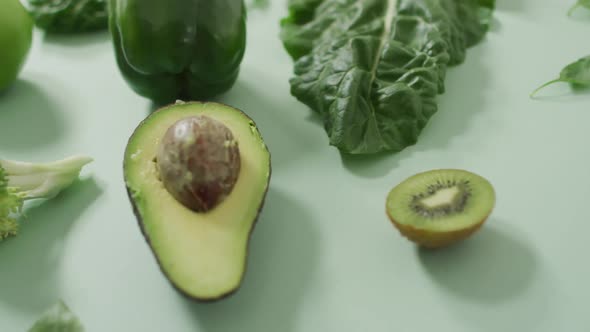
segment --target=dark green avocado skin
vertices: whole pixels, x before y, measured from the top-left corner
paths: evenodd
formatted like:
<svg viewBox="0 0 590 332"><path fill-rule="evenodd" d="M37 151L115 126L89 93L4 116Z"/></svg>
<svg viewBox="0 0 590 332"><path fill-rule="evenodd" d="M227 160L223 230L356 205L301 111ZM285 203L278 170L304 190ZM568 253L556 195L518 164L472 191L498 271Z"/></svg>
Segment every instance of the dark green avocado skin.
<svg viewBox="0 0 590 332"><path fill-rule="evenodd" d="M124 79L137 94L150 99L159 105L171 103L178 99L189 100L206 100L229 90L237 79L246 46L246 8L242 0L109 0L109 25L117 64Z"/></svg>
<svg viewBox="0 0 590 332"><path fill-rule="evenodd" d="M246 262L239 285L231 291L220 294L216 297L200 298L186 292L173 283L170 277L155 254L153 254L161 271L174 289L188 300L203 303L211 303L220 301L232 296L239 290L246 273L247 266L248 266L247 262L251 237L254 230L258 223L259 218L264 206L268 192L272 175L272 168L271 155L266 144L265 148L269 154L269 173L267 179L265 191L256 216L248 235L248 246L246 254ZM142 218L135 201L131 189L126 185L126 191L135 216L142 234L152 253L155 253L150 240L145 230ZM160 108L153 112L150 116L163 109L172 105L168 105ZM142 121L136 129L140 128L143 123L149 119L149 116ZM233 108L241 112L249 118L256 127L256 125L254 121L239 109ZM135 131L130 137L128 141L131 141L135 133ZM228 105L224 105L227 107L232 107Z"/></svg>

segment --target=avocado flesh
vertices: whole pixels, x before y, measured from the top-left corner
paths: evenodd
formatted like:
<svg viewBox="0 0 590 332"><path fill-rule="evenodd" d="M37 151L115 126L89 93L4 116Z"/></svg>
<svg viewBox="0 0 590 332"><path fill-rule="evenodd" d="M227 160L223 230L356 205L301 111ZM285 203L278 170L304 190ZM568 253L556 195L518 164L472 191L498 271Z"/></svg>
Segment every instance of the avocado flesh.
<svg viewBox="0 0 590 332"><path fill-rule="evenodd" d="M204 300L218 299L235 291L239 286L245 272L249 238L265 198L271 173L269 152L253 121L239 110L216 103L179 103L159 109L141 123L130 139L125 153L124 174L128 193L143 233L163 272L177 290L195 299ZM242 166L236 183L228 197L212 210L205 213L194 212L177 201L164 187L159 179L154 159L160 141L167 129L180 119L197 115L205 115L223 122L232 132L239 145Z"/></svg>

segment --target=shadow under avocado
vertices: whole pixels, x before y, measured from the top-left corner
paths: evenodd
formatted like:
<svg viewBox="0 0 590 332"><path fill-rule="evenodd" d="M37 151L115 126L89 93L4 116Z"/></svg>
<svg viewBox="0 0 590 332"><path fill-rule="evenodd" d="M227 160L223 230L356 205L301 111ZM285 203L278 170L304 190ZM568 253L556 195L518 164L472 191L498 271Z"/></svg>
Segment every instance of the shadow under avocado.
<svg viewBox="0 0 590 332"><path fill-rule="evenodd" d="M72 224L76 222L87 207L100 195L102 191L93 178L76 181L71 187L65 190L53 199L49 200L32 202L34 206L26 209L25 216L20 218L20 230L17 236L0 242L0 261L2 262L0 270L0 285L2 285L0 293L0 301L28 312L35 313L43 310L60 296L59 291L59 282L57 273L62 249L62 243Z"/></svg>
<svg viewBox="0 0 590 332"><path fill-rule="evenodd" d="M200 331L207 332L224 332L233 331L248 332L277 331L284 332L295 331L294 323L306 292L306 287L318 264L318 246L320 240L315 228L315 222L305 208L292 197L285 193L271 188L268 194L266 203L251 240L247 271L241 287L235 294L221 301L212 303L196 303L185 300L189 310L193 312Z"/></svg>
<svg viewBox="0 0 590 332"><path fill-rule="evenodd" d="M421 264L434 281L454 295L471 301L489 304L499 303L516 297L530 286L537 269L537 260L533 251L513 235L504 230L500 231L496 221L492 220L477 233L463 242L449 247L436 250L418 248L418 256Z"/></svg>
<svg viewBox="0 0 590 332"><path fill-rule="evenodd" d="M34 150L54 143L62 134L64 130L63 120L57 107L43 90L38 86L31 82L22 80L18 80L9 88L0 94L0 150L4 152L13 150L18 151Z"/></svg>

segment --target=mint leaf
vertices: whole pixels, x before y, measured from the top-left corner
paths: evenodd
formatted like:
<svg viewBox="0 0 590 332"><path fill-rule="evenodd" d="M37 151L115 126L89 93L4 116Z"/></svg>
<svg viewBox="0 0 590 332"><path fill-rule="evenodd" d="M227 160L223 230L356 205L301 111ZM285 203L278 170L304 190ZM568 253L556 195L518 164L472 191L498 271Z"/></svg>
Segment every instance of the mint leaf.
<svg viewBox="0 0 590 332"><path fill-rule="evenodd" d="M104 30L108 29L108 13L106 0L27 0L28 7L35 21L37 26L51 33L67 34L89 32Z"/></svg>
<svg viewBox="0 0 590 332"><path fill-rule="evenodd" d="M583 88L590 87L590 56L587 56L576 61L564 67L560 73L559 77L548 82L542 85L531 93L531 98L535 95L542 89L548 86L558 82L569 83L571 87L576 88Z"/></svg>

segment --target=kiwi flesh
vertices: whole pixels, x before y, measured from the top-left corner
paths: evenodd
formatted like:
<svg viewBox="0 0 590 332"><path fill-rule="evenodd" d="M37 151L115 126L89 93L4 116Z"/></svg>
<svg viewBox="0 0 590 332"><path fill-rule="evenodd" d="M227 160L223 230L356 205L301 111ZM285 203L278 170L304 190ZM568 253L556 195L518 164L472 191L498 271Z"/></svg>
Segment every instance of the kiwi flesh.
<svg viewBox="0 0 590 332"><path fill-rule="evenodd" d="M430 248L444 247L467 238L479 229L485 222L495 206L495 192L491 183L481 176L465 170L455 169L437 169L416 174L403 181L392 189L387 196L386 205L386 211L390 220L403 236L423 247Z"/></svg>

